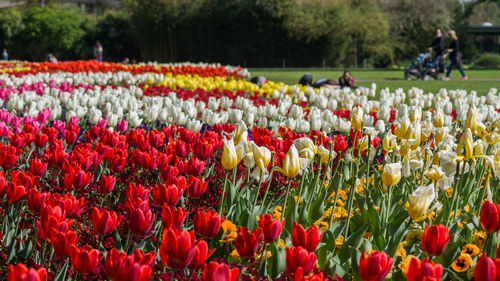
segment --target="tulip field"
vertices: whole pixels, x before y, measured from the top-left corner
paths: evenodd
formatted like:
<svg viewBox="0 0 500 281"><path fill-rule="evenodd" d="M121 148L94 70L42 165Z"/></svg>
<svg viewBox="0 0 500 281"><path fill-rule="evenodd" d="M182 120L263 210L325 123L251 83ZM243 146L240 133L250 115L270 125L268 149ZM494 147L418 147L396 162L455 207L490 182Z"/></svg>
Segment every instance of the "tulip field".
<svg viewBox="0 0 500 281"><path fill-rule="evenodd" d="M371 88L346 89L313 88L268 81L260 87L247 81L251 73L240 67L192 63L127 65L90 61L52 63L0 62L0 280L138 280L192 280L215 281L258 280L360 280L367 281L398 280L421 281L453 280L500 281L500 205L500 95L494 87L485 96L459 89L442 89L436 93L427 93L415 87L407 91Z"/></svg>

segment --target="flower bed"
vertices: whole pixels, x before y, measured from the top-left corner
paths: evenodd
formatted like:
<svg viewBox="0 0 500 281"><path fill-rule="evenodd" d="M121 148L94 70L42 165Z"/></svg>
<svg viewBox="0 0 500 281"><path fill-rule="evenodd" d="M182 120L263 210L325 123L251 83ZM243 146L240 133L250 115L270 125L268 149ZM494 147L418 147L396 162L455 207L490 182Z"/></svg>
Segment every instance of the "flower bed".
<svg viewBox="0 0 500 281"><path fill-rule="evenodd" d="M459 90L442 90L436 94L426 94L415 87L408 92L370 89L319 89L268 82L261 88L243 79L249 72L239 67L200 64L148 65L129 65L92 62L3 63L0 76L0 219L0 274L14 280L405 280L493 280L499 261L497 251L500 214L498 186L500 170L500 96L495 88L482 97Z"/></svg>

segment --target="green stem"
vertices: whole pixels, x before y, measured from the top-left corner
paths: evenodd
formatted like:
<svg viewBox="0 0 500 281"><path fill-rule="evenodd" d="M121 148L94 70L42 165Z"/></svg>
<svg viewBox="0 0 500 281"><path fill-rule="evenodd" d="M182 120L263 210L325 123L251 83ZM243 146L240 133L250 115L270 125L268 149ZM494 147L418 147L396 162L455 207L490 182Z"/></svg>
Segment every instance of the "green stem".
<svg viewBox="0 0 500 281"><path fill-rule="evenodd" d="M256 207L258 200L259 195L260 193L260 189L262 184L263 178L263 171L261 170L259 178L259 180L256 192L256 196L252 207L252 211L251 214L253 215L255 207Z"/></svg>
<svg viewBox="0 0 500 281"><path fill-rule="evenodd" d="M352 211L352 207L354 199L355 187L355 181L356 177L354 175L358 174L357 173L357 171L353 174L353 178L352 182L350 186L350 190L348 208L348 213L347 220L345 228L344 237L344 239L347 239L347 235L348 235L350 219Z"/></svg>
<svg viewBox="0 0 500 281"><path fill-rule="evenodd" d="M218 212L222 217L222 212L226 189L228 179L228 175L229 175L228 171L226 171L224 185L223 184L223 189L220 200L219 212Z"/></svg>

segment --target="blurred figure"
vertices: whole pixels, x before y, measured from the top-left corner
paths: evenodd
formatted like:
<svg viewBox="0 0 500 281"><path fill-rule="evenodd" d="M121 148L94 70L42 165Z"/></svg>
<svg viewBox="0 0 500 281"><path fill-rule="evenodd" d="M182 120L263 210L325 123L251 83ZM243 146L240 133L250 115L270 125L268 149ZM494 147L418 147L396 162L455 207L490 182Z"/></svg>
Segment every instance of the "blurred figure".
<svg viewBox="0 0 500 281"><path fill-rule="evenodd" d="M47 61L53 63L57 63L58 61L56 57L51 53L50 52L47 56Z"/></svg>
<svg viewBox="0 0 500 281"><path fill-rule="evenodd" d="M338 84L340 87L341 88L347 87L354 88L354 78L350 73L348 70L345 70L343 74L338 80Z"/></svg>
<svg viewBox="0 0 500 281"><path fill-rule="evenodd" d="M6 49L3 49L2 58L4 60L8 60L8 54Z"/></svg>
<svg viewBox="0 0 500 281"><path fill-rule="evenodd" d="M259 88L261 88L263 84L267 83L267 79L263 76L258 76L254 77L249 81L259 86Z"/></svg>
<svg viewBox="0 0 500 281"><path fill-rule="evenodd" d="M450 64L448 67L446 75L443 79L448 81L453 67L456 64L462 76L462 81L467 80L467 76L466 75L463 68L462 58L462 54L459 49L459 45L458 38L454 30L451 30L447 32L447 36L450 40L449 49L448 47L447 51L450 55Z"/></svg>
<svg viewBox="0 0 500 281"><path fill-rule="evenodd" d="M96 41L96 46L94 48L94 57L98 62L102 62L103 60L103 49L101 44L100 41Z"/></svg>
<svg viewBox="0 0 500 281"><path fill-rule="evenodd" d="M128 65L130 62L129 58L127 57L126 56L122 62L122 64Z"/></svg>
<svg viewBox="0 0 500 281"><path fill-rule="evenodd" d="M436 31L436 35L433 40L430 47L428 47L428 50L433 52L433 56L435 57L440 56L443 54L444 48L444 37L442 34L440 29L437 29Z"/></svg>

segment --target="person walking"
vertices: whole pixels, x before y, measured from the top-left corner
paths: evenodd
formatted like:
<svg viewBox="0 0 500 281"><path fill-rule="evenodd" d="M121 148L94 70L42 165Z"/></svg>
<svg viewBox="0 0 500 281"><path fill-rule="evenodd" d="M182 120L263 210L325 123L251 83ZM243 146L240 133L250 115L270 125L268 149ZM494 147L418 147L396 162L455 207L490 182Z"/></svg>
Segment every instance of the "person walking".
<svg viewBox="0 0 500 281"><path fill-rule="evenodd" d="M8 54L6 49L4 49L2 55L2 59L7 61L8 59Z"/></svg>
<svg viewBox="0 0 500 281"><path fill-rule="evenodd" d="M98 62L102 62L103 60L103 49L101 44L98 40L96 43L96 46L94 48L94 57Z"/></svg>
<svg viewBox="0 0 500 281"><path fill-rule="evenodd" d="M444 50L444 37L442 34L440 29L437 29L436 31L436 35L433 40L430 47L428 47L428 50L433 52L434 57L436 57L441 56Z"/></svg>
<svg viewBox="0 0 500 281"><path fill-rule="evenodd" d="M446 75L443 79L446 81L449 80L450 75L453 67L455 65L457 66L462 76L461 81L467 80L467 77L464 71L463 66L462 59L462 55L459 49L459 43L458 39L454 30L451 30L447 32L447 36L450 40L449 48L446 51L450 53L450 63L448 67Z"/></svg>

